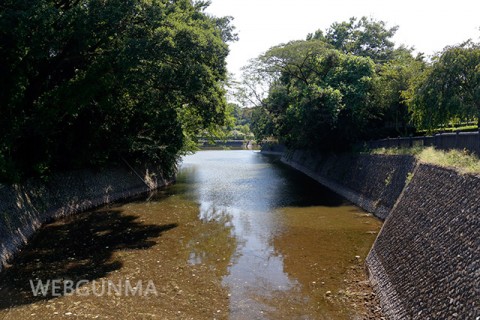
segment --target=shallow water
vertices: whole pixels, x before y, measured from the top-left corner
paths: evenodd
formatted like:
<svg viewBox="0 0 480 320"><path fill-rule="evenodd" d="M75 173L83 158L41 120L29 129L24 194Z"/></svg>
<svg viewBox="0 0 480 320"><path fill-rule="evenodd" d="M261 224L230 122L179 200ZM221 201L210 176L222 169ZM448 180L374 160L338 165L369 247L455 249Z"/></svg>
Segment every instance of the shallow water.
<svg viewBox="0 0 480 320"><path fill-rule="evenodd" d="M363 262L381 226L380 222L303 175L279 163L278 159L250 151L204 151L185 158L176 184L143 200L113 206L75 216L44 227L32 243L0 277L0 319L37 319L73 317L107 319L115 318L135 319L348 319L362 314L362 298L370 293L356 284L365 282ZM78 293L56 296L33 296L30 280L60 279L82 284L83 296ZM128 281L150 285L148 294L134 295L97 289L104 283L124 284Z"/></svg>

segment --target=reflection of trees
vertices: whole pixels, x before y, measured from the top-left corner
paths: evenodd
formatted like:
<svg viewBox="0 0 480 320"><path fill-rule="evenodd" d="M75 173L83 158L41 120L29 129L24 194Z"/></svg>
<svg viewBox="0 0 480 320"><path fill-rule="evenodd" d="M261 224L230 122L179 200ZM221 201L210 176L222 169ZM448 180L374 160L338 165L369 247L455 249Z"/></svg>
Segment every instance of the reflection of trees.
<svg viewBox="0 0 480 320"><path fill-rule="evenodd" d="M227 209L217 207L212 203L206 205L202 204L199 216L202 223L197 227L196 236L191 239L187 245L190 252L189 260L191 264L205 264L210 266L214 269L218 276L225 276L228 272L228 265L232 262L237 246L237 241L233 233L232 218Z"/></svg>

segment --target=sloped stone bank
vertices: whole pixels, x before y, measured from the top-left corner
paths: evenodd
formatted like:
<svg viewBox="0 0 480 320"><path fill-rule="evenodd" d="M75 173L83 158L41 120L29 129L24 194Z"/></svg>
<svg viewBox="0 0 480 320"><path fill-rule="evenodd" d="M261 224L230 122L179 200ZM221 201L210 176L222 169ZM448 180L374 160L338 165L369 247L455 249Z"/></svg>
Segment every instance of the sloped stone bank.
<svg viewBox="0 0 480 320"><path fill-rule="evenodd" d="M301 151L286 151L281 158L283 162L303 172L368 211L385 220L384 226L368 256L366 263L370 279L379 296L383 312L388 319L480 319L480 176L461 174L453 170L417 162L413 157L405 156L363 155L322 155Z"/></svg>
<svg viewBox="0 0 480 320"><path fill-rule="evenodd" d="M451 170L421 163L416 170L414 177L407 187L386 221L367 259L367 263L372 282L376 287L385 313L392 319L479 319L480 315L480 178L472 175L463 175Z"/></svg>
<svg viewBox="0 0 480 320"><path fill-rule="evenodd" d="M48 182L32 179L20 185L8 186L0 184L0 271L27 242L31 237L44 223L115 201L139 195L163 186L169 183L160 174L156 174L157 170L145 167L133 168L116 167L99 171L82 170L54 175Z"/></svg>
<svg viewBox="0 0 480 320"><path fill-rule="evenodd" d="M374 214L381 219L385 219L397 200L416 165L415 157L405 155L397 156L372 155L362 154L356 155L348 154L323 156L319 154L299 150L285 152L282 158L283 162L303 172L357 205Z"/></svg>

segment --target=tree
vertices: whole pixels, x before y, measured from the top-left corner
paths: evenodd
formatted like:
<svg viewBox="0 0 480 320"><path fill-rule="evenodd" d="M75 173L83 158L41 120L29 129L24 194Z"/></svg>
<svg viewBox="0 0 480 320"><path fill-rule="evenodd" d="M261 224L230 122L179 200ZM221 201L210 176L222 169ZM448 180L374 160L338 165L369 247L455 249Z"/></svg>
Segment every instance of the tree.
<svg viewBox="0 0 480 320"><path fill-rule="evenodd" d="M408 109L406 98L408 95L408 91L414 80L418 78L426 68L426 64L421 53L415 57L412 56L412 49L401 47L394 51L392 59L379 67L375 84L374 102L381 110L382 115L379 119L378 131L377 135L380 137L391 134L396 135L407 135L411 126L411 115Z"/></svg>
<svg viewBox="0 0 480 320"><path fill-rule="evenodd" d="M370 58L359 57L339 52L320 40L315 39L306 41L296 41L272 48L259 58L260 71L271 75L273 79L268 96L263 102L264 110L257 111L254 123L254 131L258 137L264 137L272 132L290 147L301 148L329 148L345 145L359 138L366 127L372 111L369 96L374 75L374 65ZM264 133L260 132L263 128Z"/></svg>
<svg viewBox="0 0 480 320"><path fill-rule="evenodd" d="M357 55L371 58L377 63L382 63L390 60L394 50L394 43L390 40L395 34L398 29L397 25L388 29L384 21L378 21L364 17L359 19L352 17L349 21L345 21L340 23L333 23L325 34L322 32L318 32L310 37L314 39L316 38L324 41L332 45L337 49L345 53L351 53Z"/></svg>
<svg viewBox="0 0 480 320"><path fill-rule="evenodd" d="M275 135L275 129L272 117L271 117L266 108L260 107L254 107L252 115L252 125L251 129L255 137L256 141L261 142Z"/></svg>
<svg viewBox="0 0 480 320"><path fill-rule="evenodd" d="M408 94L409 104L414 120L418 127L432 130L439 126L445 125L454 120L467 120L476 119L480 122L480 48L479 44L468 41L457 46L446 47L440 55L435 58L433 64L415 83Z"/></svg>
<svg viewBox="0 0 480 320"><path fill-rule="evenodd" d="M159 164L167 173L171 173L179 156L198 132L212 125L222 125L225 120L226 101L225 96L227 41L236 39L229 18L215 18L204 13L207 2L155 0L104 1L92 0L65 1L43 0L4 0L0 10L0 156L0 178L10 180L55 170L105 164L121 157L133 160L142 159Z"/></svg>

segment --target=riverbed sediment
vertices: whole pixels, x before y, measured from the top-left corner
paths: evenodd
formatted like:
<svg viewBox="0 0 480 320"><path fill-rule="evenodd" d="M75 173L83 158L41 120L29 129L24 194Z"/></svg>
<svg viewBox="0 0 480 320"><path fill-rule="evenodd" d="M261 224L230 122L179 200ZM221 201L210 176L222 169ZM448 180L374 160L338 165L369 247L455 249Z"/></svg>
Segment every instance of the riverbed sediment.
<svg viewBox="0 0 480 320"><path fill-rule="evenodd" d="M214 151L199 153L186 159L175 185L148 198L128 203L109 206L95 211L73 215L44 226L13 263L0 276L0 319L55 319L69 316L112 319L120 317L127 319L346 319L375 318L375 310L370 314L371 291L363 267L368 252L381 226L381 222L304 175L256 152L242 151ZM33 295L29 280L58 280L81 284L79 290L87 295L69 294L52 295L51 289L45 295ZM125 285L126 281L133 282L154 283L157 294L137 296L102 293L102 284Z"/></svg>
<svg viewBox="0 0 480 320"><path fill-rule="evenodd" d="M423 319L428 318L443 319L450 318L477 319L480 315L480 279L478 272L480 265L480 177L473 174L462 174L453 169L422 163L409 156L394 156L359 154L327 155L303 151L286 151L281 160L288 165L299 170L340 194L359 206L385 220L384 225L366 260L371 282L376 289L384 314L390 319Z"/></svg>

